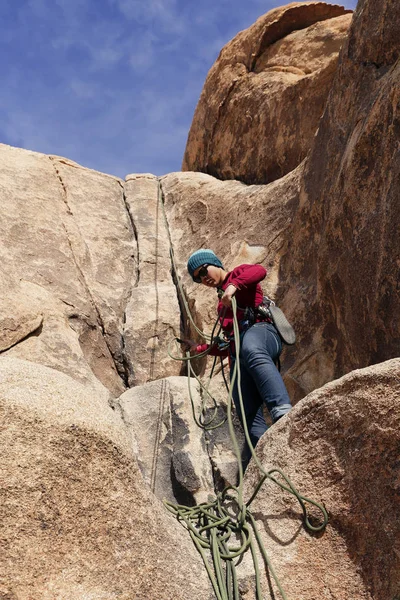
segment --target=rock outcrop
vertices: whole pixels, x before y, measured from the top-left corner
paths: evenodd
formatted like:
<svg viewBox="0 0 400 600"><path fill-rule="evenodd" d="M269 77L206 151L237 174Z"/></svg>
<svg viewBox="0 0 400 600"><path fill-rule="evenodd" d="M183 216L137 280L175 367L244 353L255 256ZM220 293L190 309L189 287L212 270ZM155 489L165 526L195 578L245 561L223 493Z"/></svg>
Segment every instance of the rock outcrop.
<svg viewBox="0 0 400 600"><path fill-rule="evenodd" d="M79 167L70 161L0 145L0 180L2 188L8 192L2 196L0 228L3 244L1 252L2 274L10 283L1 286L1 295L10 297L10 289L18 290L11 300L2 301L4 317L20 323L26 320L28 304L42 319L40 327L23 335L23 329L5 351L6 355L28 359L60 370L93 386L100 381L115 395L119 395L125 388L121 375L122 371L120 331L125 299L131 284L131 276L134 266L135 246L123 200L122 188L117 179ZM105 209L103 197L109 198L109 206Z"/></svg>
<svg viewBox="0 0 400 600"><path fill-rule="evenodd" d="M250 184L271 182L283 176L299 165L310 148L322 114L336 68L339 50L346 36L351 19L351 13L339 6L322 2L295 2L271 11L258 19L254 25L239 34L224 47L209 73L196 109L188 139L182 167L184 171L200 171L222 179L236 179Z"/></svg>
<svg viewBox="0 0 400 600"><path fill-rule="evenodd" d="M120 600L159 598L174 600L192 598L203 600L212 598L209 582L200 557L186 531L174 520L146 486L131 452L130 439L120 417L108 406L107 402L63 373L19 359L2 358L0 362L0 393L2 420L7 426L2 429L2 498L0 509L2 528L2 557L0 569L1 597L22 600L62 598Z"/></svg>
<svg viewBox="0 0 400 600"><path fill-rule="evenodd" d="M288 597L304 600L329 597L334 600L392 600L400 596L399 459L400 393L399 256L400 110L399 5L392 0L361 0L334 70L350 17L343 8L321 2L295 3L269 13L225 48L209 76L190 134L184 166L209 173L173 173L161 178L148 174L128 175L126 181L83 168L69 160L0 145L0 263L0 406L4 414L1 443L5 477L0 505L3 547L0 597L6 600L81 600L213 599L205 570L186 530L169 515L156 497L195 503L236 479L236 467L226 427L202 435L194 426L181 365L166 355L172 337L196 337L176 288L181 285L197 325L209 333L216 318L214 293L193 283L185 270L188 254L201 247L212 247L227 267L259 261L270 270L263 290L278 301L295 326L299 343L282 355L284 379L296 408L268 431L256 448L264 467L281 466L303 494L325 504L331 520L324 534L310 536L302 529L297 502L269 483L264 484L251 508ZM254 597L246 557L239 569L243 600ZM226 415L226 395L220 375L212 389ZM250 464L244 486L248 498L257 480L255 465ZM255 103L251 128L243 106ZM292 102L301 117L292 122L287 102ZM195 372L205 374L209 368L201 358ZM329 90L329 96L315 139L314 135ZM211 175L241 179L222 182Z"/></svg>
<svg viewBox="0 0 400 600"><path fill-rule="evenodd" d="M129 386L167 375L179 373L179 368L173 369L166 355L166 334L179 333L179 306L171 276L165 223L159 214L158 185L155 177L132 177L125 183L116 178L84 168L68 160L0 145L0 180L2 188L8 192L2 197L0 231L3 243L1 254L2 269L1 278L0 348L6 355L26 359L55 368L93 387L103 384L113 396L118 396Z"/></svg>
<svg viewBox="0 0 400 600"><path fill-rule="evenodd" d="M210 495L215 495L211 464L207 457L207 443L203 430L196 425L189 400L187 377L171 377L147 383L142 386L135 387L125 392L119 399L123 420L132 434L135 455L144 477L151 490L158 498L181 504L191 505L207 501ZM202 402L198 384L191 385L195 414L199 414Z"/></svg>
<svg viewBox="0 0 400 600"><path fill-rule="evenodd" d="M397 598L400 590L400 522L397 516L400 510L400 466L399 459L400 437L400 359L393 360L354 372L310 394L276 425L265 434L257 447L257 453L265 470L278 466L288 475L301 493L323 504L329 513L330 523L323 534L309 535L301 525L301 510L297 500L270 482L264 483L251 507L252 513L256 516L263 541L288 598L303 600L328 597L339 600L384 600ZM251 462L246 475L246 499L250 496L259 477L257 466ZM269 586L265 578L265 590Z"/></svg>
<svg viewBox="0 0 400 600"><path fill-rule="evenodd" d="M353 369L382 361L400 355L400 325L398 317L400 310L399 278L400 254L400 155L399 150L400 128L400 72L398 35L400 30L400 7L393 2L387 1L379 5L364 0L355 13L348 39L342 51L338 70L305 171L301 188L299 210L288 234L288 251L281 264L280 280L284 285L281 292L285 308L296 325L299 340L294 364L288 375L293 396L298 397ZM287 357L287 367L294 359L291 351Z"/></svg>

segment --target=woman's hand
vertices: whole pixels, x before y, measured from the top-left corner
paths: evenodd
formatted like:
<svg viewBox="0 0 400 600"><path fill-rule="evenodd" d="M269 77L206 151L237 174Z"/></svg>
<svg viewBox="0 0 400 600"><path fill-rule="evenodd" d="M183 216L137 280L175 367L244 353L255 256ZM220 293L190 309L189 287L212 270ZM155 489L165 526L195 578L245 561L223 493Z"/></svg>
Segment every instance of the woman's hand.
<svg viewBox="0 0 400 600"><path fill-rule="evenodd" d="M228 285L224 292L223 296L221 298L221 303L226 307L230 307L231 305L231 300L234 294L236 293L237 289L234 285L230 284L231 285Z"/></svg>

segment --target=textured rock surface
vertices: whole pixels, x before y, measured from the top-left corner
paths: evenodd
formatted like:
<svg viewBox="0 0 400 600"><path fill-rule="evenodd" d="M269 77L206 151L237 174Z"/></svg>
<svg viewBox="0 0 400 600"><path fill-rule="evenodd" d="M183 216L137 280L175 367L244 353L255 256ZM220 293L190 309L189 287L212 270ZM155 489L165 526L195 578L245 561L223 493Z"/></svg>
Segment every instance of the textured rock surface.
<svg viewBox="0 0 400 600"><path fill-rule="evenodd" d="M398 516L400 509L400 359L393 360L354 372L312 393L303 400L283 419L265 434L257 447L257 453L265 469L280 466L304 495L324 504L331 519L323 535L308 535L301 526L301 510L296 500L283 492L274 483L264 483L252 506L267 550L288 597L300 600L329 597L333 600L385 600L397 598L400 591L400 522ZM246 499L258 480L258 471L252 461L246 474Z"/></svg>
<svg viewBox="0 0 400 600"><path fill-rule="evenodd" d="M312 141L313 108L324 101L336 63L336 54L350 18L341 8L323 3L293 4L268 14L226 47L211 74L215 87L208 110L211 124L201 126L215 148L196 138L201 159L217 158L213 168L244 168L246 182L284 176L266 185L245 185L238 181L220 181L204 173L173 173L160 179L170 232L165 227L158 197L158 179L151 175L129 175L126 182L82 168L70 161L0 145L0 263L0 402L5 412L1 461L5 475L0 508L3 554L0 597L9 600L190 598L205 600L212 597L205 571L187 533L165 511L153 494L205 499L211 487L211 469L217 487L234 479L236 470L225 429L201 436L190 419L185 380L173 377L127 391L113 412L108 404L110 393L117 398L128 386L179 373L179 365L165 356L167 342L182 329L195 338L180 312L169 259L169 234L175 251L178 273L198 325L209 333L215 318L216 299L212 291L193 284L186 271L187 256L200 247L213 247L228 269L242 262L260 262L270 270L263 290L278 299L297 329L298 344L284 354L285 381L294 400L350 370L399 355L399 186L400 180L399 5L393 1L360 0L316 138ZM257 449L265 467L281 466L305 494L326 504L331 521L324 535L310 536L302 530L297 502L265 483L252 508L289 599L390 600L400 597L399 452L400 359L355 372L312 393L266 434ZM268 112L260 100L255 127L261 132L263 123L280 130L291 145L286 148L280 137L257 145L251 126L238 135L243 122L233 114L232 103L245 101L235 93L250 80L254 97L268 90ZM302 116L294 142L288 100ZM245 481L248 495L257 476L251 464ZM218 153L226 142L232 151L224 165ZM227 396L220 380L216 379L218 400ZM241 580L252 577L243 561ZM261 161L254 173L253 149ZM312 143L309 159L299 162ZM198 372L206 372L205 361L200 361ZM143 479L134 454L142 461Z"/></svg>
<svg viewBox="0 0 400 600"><path fill-rule="evenodd" d="M194 422L188 391L187 377L169 377L127 390L119 399L124 422L132 433L134 450L143 475L151 490L157 497L182 504L194 504L207 501L209 494L214 494L214 486L211 465L207 458L207 449L204 433ZM191 387L196 414L200 411L201 401L198 384L194 382Z"/></svg>
<svg viewBox="0 0 400 600"><path fill-rule="evenodd" d="M0 284L2 291L0 309L0 352L11 348L18 343L39 330L43 322L43 316L40 306L33 307L31 302L27 302L23 293L23 287L3 273L0 276L1 279Z"/></svg>
<svg viewBox="0 0 400 600"><path fill-rule="evenodd" d="M304 158L312 143L330 88L337 62L338 52L346 36L352 15L342 7L322 2L300 3L296 2L273 10L258 19L254 25L239 34L224 47L209 73L196 110L187 143L182 170L201 171L222 179L237 179L249 183L266 183L281 177L296 167Z"/></svg>
<svg viewBox="0 0 400 600"><path fill-rule="evenodd" d="M124 299L130 286L131 273L133 266L133 243L126 212L121 185L116 179L81 167L67 160L0 145L0 182L2 190L0 233L2 241L1 258L3 274L17 287L24 286L17 301L38 307L43 316L42 328L24 341L21 337L11 351L12 355L51 366L91 384L99 380L117 395L123 391L124 386L115 366L120 367L121 344L117 330L122 317ZM8 295L7 288L2 288L0 294ZM10 318L15 318L11 307Z"/></svg>
<svg viewBox="0 0 400 600"><path fill-rule="evenodd" d="M126 201L135 231L138 247L138 261L136 279L126 308L126 321L124 333L125 353L129 360L129 385L137 385L169 375L179 375L180 365L170 360L167 353L167 345L173 337L179 336L180 326L180 310L175 286L172 279L171 264L169 252L170 248L168 233L160 202L158 179L152 175L129 175L126 179L125 187Z"/></svg>
<svg viewBox="0 0 400 600"><path fill-rule="evenodd" d="M210 247L216 252L227 268L233 268L236 264L260 262L268 269L269 274L263 285L265 292L274 297L277 292L280 258L286 251L287 231L298 207L302 165L280 180L265 186L248 186L237 181L220 181L208 175L199 173L174 173L162 178L162 187L168 221L178 273L193 313L200 328L210 333L216 318L216 295L209 289L193 283L186 269L187 260L192 252L202 247Z"/></svg>
<svg viewBox="0 0 400 600"><path fill-rule="evenodd" d="M0 183L2 191L0 233L3 245L0 251L2 266L1 280L0 351L55 368L95 387L101 382L115 397L123 392L126 385L135 384L166 375L179 373L178 367L168 359L165 352L167 340L179 331L180 312L170 270L168 237L157 200L158 183L155 177L131 176L126 184L116 178L87 169L67 160L0 145Z"/></svg>
<svg viewBox="0 0 400 600"><path fill-rule="evenodd" d="M400 155L399 150L400 128L400 69L399 58L400 4L387 0L379 5L369 0L363 0L355 13L348 40L343 48L337 74L306 169L302 185L299 210L288 237L289 243L288 252L281 264L281 280L285 282L284 305L297 327L299 340L295 362L289 372L292 395L299 397L330 380L358 367L382 361L400 355L400 325L398 317L400 310L399 278L400 254ZM287 368L294 361L287 355Z"/></svg>
<svg viewBox="0 0 400 600"><path fill-rule="evenodd" d="M0 508L2 527L2 559L0 569L1 597L21 600L65 598L119 600L158 598L177 600L190 597L200 600L211 598L208 579L200 558L187 533L149 492L132 457L129 437L118 414L110 409L106 401L60 372L26 361L2 358L0 362L0 394L1 408L8 427L2 429L1 436L3 481Z"/></svg>

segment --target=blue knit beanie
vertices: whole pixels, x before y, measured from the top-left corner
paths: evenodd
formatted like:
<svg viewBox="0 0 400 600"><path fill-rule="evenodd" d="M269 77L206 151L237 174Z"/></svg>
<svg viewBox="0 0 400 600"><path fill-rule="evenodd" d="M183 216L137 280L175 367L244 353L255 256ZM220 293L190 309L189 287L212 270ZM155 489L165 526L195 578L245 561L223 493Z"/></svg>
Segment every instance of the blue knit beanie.
<svg viewBox="0 0 400 600"><path fill-rule="evenodd" d="M203 265L212 265L217 267L224 268L221 262L212 250L208 249L200 249L192 254L189 258L187 265L187 268L193 280L193 275L196 270Z"/></svg>

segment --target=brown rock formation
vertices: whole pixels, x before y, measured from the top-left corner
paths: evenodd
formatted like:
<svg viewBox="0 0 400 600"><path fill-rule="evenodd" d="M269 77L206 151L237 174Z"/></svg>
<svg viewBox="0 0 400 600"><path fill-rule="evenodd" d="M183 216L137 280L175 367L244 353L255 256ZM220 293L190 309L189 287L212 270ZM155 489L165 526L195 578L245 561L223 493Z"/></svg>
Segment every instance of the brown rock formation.
<svg viewBox="0 0 400 600"><path fill-rule="evenodd" d="M354 372L310 394L276 425L265 434L257 447L257 453L265 469L280 467L292 480L298 490L306 496L323 503L329 513L330 521L323 535L310 535L301 527L301 510L296 500L271 482L264 483L252 506L252 513L256 516L262 537L288 598L303 600L328 597L337 600L385 600L397 598L400 590L400 470L399 459L400 437L400 359L393 360ZM250 495L260 475L252 461L246 475L246 499Z"/></svg>
<svg viewBox="0 0 400 600"><path fill-rule="evenodd" d="M210 585L201 560L187 533L149 492L132 457L129 438L121 420L105 401L62 373L27 361L4 358L0 361L0 394L2 418L8 426L2 430L2 499L0 506L2 529L2 558L0 567L1 597L22 600L41 600L94 598L108 600L154 599L185 600L189 597L199 600L211 599Z"/></svg>
<svg viewBox="0 0 400 600"><path fill-rule="evenodd" d="M339 66L316 139L311 141L330 82L349 17L342 8L319 2L295 3L266 15L225 49L210 76L214 85L206 131L215 148L198 141L198 161L221 155L213 169L241 168L251 181L263 173L261 161L280 178L265 185L247 185L238 181L220 181L205 173L174 173L159 179L151 175L129 175L126 182L80 167L73 162L0 145L0 239L0 403L5 415L1 443L5 478L0 505L3 547L0 597L8 600L91 598L98 600L212 598L206 574L187 533L167 514L151 492L174 495L174 484L168 479L171 463L182 492L203 499L209 491L211 463L216 483L235 480L228 440L223 428L203 438L192 432L183 380L174 378L168 409L160 410L159 393L168 375L178 375L180 366L166 357L167 342L178 333L181 316L168 255L172 241L178 272L198 325L209 332L215 317L216 299L211 290L193 284L186 271L187 256L200 247L213 247L228 268L243 262L262 262L270 271L263 290L280 301L297 329L298 344L284 354L285 379L293 401L348 371L400 355L399 292L400 87L399 40L400 6L392 0L361 0L340 58ZM257 448L265 467L281 466L304 494L325 503L331 522L324 534L310 537L302 528L297 503L265 483L252 508L289 599L392 600L400 595L399 462L399 358L345 376L310 395L267 433ZM254 97L271 84L269 113L257 105L258 128L271 117L290 144L274 137L253 173L254 129L240 134L227 126L233 102L244 103L245 81L254 83ZM288 98L302 115L297 142L290 140ZM240 152L223 162L224 145L233 134ZM244 580L251 577L244 560L240 570L243 598L250 599ZM246 483L248 494L257 480L254 467L250 466ZM157 195L161 183L168 228L165 224ZM160 380L126 392L125 388L154 379ZM298 164L311 144L309 158ZM154 480L154 465L163 480ZM205 110L201 100L196 119ZM142 461L143 479L135 459ZM227 397L218 387L217 397ZM160 453L153 451L160 439Z"/></svg>
<svg viewBox="0 0 400 600"><path fill-rule="evenodd" d="M171 276L165 225L157 210L157 178L132 178L125 184L117 178L83 168L68 160L0 145L0 184L6 191L0 204L0 234L3 244L0 257L2 266L0 293L0 350L10 356L27 359L55 368L103 391L103 385L115 396L120 395L128 384L139 383L166 375L179 373L179 367L173 370L165 352L166 337L179 329L179 308Z"/></svg>
<svg viewBox="0 0 400 600"><path fill-rule="evenodd" d="M387 1L379 5L370 1L363 1L355 13L348 40L342 50L339 67L311 154L307 162L300 197L300 208L288 237L289 249L281 265L281 279L286 284L282 292L285 307L295 323L299 334L295 363L289 372L293 395L298 397L353 369L382 361L400 355L400 309L399 278L400 256L400 157L399 150L400 128L400 72L399 55L400 7L396 2ZM287 367L293 360L290 352Z"/></svg>
<svg viewBox="0 0 400 600"><path fill-rule="evenodd" d="M238 179L249 184L270 182L281 177L299 165L309 150L323 110L336 67L339 50L346 36L352 15L342 7L322 2L290 3L271 11L258 19L254 25L239 34L224 47L208 75L197 107L189 134L182 169L205 172L221 179Z"/></svg>

